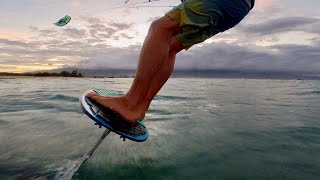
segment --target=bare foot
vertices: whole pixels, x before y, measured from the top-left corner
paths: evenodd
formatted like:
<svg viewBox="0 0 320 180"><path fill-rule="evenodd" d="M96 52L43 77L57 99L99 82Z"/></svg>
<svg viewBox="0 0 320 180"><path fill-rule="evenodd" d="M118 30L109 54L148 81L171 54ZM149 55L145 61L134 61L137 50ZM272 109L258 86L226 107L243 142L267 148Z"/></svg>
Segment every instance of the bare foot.
<svg viewBox="0 0 320 180"><path fill-rule="evenodd" d="M136 125L138 120L143 120L145 116L145 112L144 112L137 106L131 106L127 99L123 96L119 96L115 97L111 96L105 96L94 93L90 93L86 96L90 99L96 102L105 108L109 109L115 112L120 115L123 119L131 124L132 124Z"/></svg>

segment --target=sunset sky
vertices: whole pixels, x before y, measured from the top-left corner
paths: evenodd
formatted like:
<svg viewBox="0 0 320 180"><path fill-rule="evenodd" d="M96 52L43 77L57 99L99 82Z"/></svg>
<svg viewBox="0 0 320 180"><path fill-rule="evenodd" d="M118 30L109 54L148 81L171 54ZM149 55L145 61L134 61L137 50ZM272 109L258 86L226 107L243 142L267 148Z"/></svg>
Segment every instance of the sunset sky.
<svg viewBox="0 0 320 180"><path fill-rule="evenodd" d="M124 0L71 0L67 1L57 0L12 0L1 2L0 11L0 72L23 72L54 69L66 67L72 67L92 69L103 68L135 69L143 40L152 21L162 16L174 6L179 4L180 0L163 0L147 3L143 0L130 0L126 5ZM234 28L218 35L206 41L202 44L194 46L190 50L181 52L177 57L175 69L216 69L249 70L303 71L314 72L320 72L320 0L256 0L256 6L242 22ZM73 18L66 27L58 27L52 24L65 15L69 15ZM137 6L165 6L163 7L147 7L133 8Z"/></svg>

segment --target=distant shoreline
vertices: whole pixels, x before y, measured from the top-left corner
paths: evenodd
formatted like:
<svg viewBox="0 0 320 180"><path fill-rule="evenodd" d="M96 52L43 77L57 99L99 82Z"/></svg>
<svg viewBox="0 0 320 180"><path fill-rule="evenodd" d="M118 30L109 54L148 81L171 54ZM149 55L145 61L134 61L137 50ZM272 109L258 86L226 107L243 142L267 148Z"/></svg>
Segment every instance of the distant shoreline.
<svg viewBox="0 0 320 180"><path fill-rule="evenodd" d="M79 78L84 76L76 70L71 71L73 72L63 71L59 73L40 72L28 73L12 73L0 72L0 76L4 76L9 77L11 76L16 77L48 77L75 77Z"/></svg>
<svg viewBox="0 0 320 180"><path fill-rule="evenodd" d="M171 76L171 78L204 78L227 79L268 79L291 80L320 80L320 74L312 73L292 72L262 71L243 71L221 70L206 70L191 71L175 70ZM112 69L106 70L84 70L78 69L74 70L70 69L66 69L59 72L54 71L48 72L41 72L19 73L10 73L0 72L0 78L3 79L29 78L43 77L48 78L65 78L63 77L81 78L134 78L134 71L130 70L116 70Z"/></svg>
<svg viewBox="0 0 320 180"><path fill-rule="evenodd" d="M19 76L13 75L8 75L10 76L4 75L0 75L0 79L16 79L20 78L22 79L26 78L24 79L35 78L79 78L77 77L70 77L54 76L32 76L18 75Z"/></svg>
<svg viewBox="0 0 320 180"><path fill-rule="evenodd" d="M275 77L269 78L271 77L231 77L225 76L227 77L219 76L214 77L206 76L202 76L204 77L198 76L187 76L183 77L179 76L175 77L174 76L169 79L189 78L191 79L196 78L215 79L260 79L279 80L320 80L320 78L318 77L313 77L299 78ZM12 75L8 76L4 75L0 75L0 80L3 79L22 79L41 78L78 78L80 77L71 77L53 76L25 76L21 75L17 76ZM125 78L131 79L135 77L118 76L120 77L115 76L109 77L96 77L84 76L80 78L82 79L101 79L105 78L110 79L127 79Z"/></svg>

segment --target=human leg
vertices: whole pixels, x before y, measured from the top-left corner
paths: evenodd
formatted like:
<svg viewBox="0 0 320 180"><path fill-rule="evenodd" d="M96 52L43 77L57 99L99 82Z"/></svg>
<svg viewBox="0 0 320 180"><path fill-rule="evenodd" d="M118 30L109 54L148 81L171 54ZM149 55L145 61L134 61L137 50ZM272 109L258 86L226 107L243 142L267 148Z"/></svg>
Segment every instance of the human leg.
<svg viewBox="0 0 320 180"><path fill-rule="evenodd" d="M112 98L100 96L93 94L89 94L88 97L91 98L103 106L113 110L122 116L127 122L135 123L139 119L143 119L151 101L167 80L171 73L174 65L175 55L183 48L188 49L193 45L202 42L216 34L230 28L237 23L235 22L232 17L226 15L225 11L217 4L213 1L209 0L200 1L194 0L189 0L167 14L171 19L168 17L164 17L152 24L141 51L139 63L134 81L130 89L126 95ZM170 50L170 41L177 38L181 42L179 51ZM226 23L225 19L231 22L232 23ZM182 33L179 33L181 29Z"/></svg>
<svg viewBox="0 0 320 180"><path fill-rule="evenodd" d="M149 93L151 87L153 96L158 92L170 75L172 71L164 70L167 62L172 64L168 65L173 68L175 53L172 48L170 51L170 44L172 47L172 40L176 34L180 32L179 24L174 20L166 15L153 23L152 23L144 43L140 54L139 63L133 83L128 93L120 97L105 97L92 93L87 96L101 105L115 111L127 121L131 123L135 124L138 119L143 119L147 109L145 104L149 104L153 97L147 98ZM153 81L155 75L157 80L161 79L161 81ZM158 74L161 70L163 73ZM175 42L175 46L177 40Z"/></svg>
<svg viewBox="0 0 320 180"><path fill-rule="evenodd" d="M171 44L170 47L169 54L167 58L163 64L159 71L153 79L147 95L143 104L142 103L145 113L148 109L150 104L153 99L157 94L169 78L172 73L174 66L176 55L179 52L184 48L181 44L181 42L175 37L173 37L170 44Z"/></svg>

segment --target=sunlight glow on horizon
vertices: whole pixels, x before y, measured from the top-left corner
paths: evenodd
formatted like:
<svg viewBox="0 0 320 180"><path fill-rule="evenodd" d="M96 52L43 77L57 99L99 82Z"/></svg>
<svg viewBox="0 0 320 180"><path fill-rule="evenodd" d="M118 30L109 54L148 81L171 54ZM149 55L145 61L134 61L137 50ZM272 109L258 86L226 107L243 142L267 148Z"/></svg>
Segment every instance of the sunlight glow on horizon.
<svg viewBox="0 0 320 180"><path fill-rule="evenodd" d="M57 66L41 65L21 65L17 66L13 65L0 65L0 72L13 73L23 73L36 71L45 70L52 70L56 69L61 68L61 66Z"/></svg>

